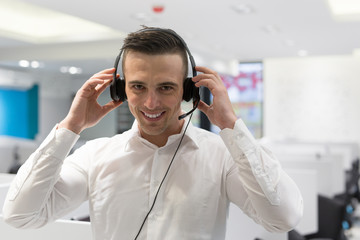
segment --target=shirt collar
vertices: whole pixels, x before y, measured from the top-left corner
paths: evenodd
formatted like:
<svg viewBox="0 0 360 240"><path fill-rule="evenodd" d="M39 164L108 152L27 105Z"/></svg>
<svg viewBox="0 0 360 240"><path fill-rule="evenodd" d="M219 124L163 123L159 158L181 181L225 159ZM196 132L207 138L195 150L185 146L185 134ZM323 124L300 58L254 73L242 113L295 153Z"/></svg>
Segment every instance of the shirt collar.
<svg viewBox="0 0 360 240"><path fill-rule="evenodd" d="M140 136L140 132L138 127L138 123L136 119L135 120L129 132L129 136L127 144L126 143L125 151L130 151L140 143L150 148L157 149L158 147ZM197 142L196 130L192 123L190 122L186 131L182 145L185 141L190 143L192 147L199 148L199 146ZM185 130L186 126L188 123L190 119L190 117L186 117L180 133L178 134L171 135L168 139L168 140L166 144L163 148L165 148L171 144L178 141L181 137Z"/></svg>

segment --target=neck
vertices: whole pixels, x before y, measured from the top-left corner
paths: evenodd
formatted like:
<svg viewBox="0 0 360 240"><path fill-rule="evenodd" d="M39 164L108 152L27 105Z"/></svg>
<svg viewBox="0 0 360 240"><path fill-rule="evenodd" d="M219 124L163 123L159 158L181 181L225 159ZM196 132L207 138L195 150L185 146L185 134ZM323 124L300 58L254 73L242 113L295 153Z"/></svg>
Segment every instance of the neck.
<svg viewBox="0 0 360 240"><path fill-rule="evenodd" d="M169 137L173 135L178 134L180 133L183 125L185 121L184 120L180 120L181 124L177 127L174 129L168 129L157 135L154 135L148 134L145 132L141 130L140 126L139 126L141 137L142 137L151 143L159 147L161 147L165 146L167 142Z"/></svg>

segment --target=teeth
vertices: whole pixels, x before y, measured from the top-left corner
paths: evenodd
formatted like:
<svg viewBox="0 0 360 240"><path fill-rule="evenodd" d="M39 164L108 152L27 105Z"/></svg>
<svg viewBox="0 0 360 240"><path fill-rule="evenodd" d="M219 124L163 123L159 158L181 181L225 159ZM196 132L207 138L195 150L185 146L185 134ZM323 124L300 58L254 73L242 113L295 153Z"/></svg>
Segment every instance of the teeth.
<svg viewBox="0 0 360 240"><path fill-rule="evenodd" d="M152 114L144 113L146 117L152 118L156 118L160 116L162 114L160 113L156 114Z"/></svg>

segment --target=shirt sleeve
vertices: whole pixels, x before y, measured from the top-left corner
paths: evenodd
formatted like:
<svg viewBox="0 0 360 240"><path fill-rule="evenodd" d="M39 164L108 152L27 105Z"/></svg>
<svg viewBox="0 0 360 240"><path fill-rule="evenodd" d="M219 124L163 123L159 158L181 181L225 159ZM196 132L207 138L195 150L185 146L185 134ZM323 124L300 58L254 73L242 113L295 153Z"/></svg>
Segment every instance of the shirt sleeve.
<svg viewBox="0 0 360 240"><path fill-rule="evenodd" d="M69 212L86 200L87 190L87 184L84 175L74 169L62 167L64 160L80 136L66 129L56 129L57 125L39 147L27 160L19 170L8 191L3 208L3 216L5 221L14 227L23 228L33 228L40 227L49 222L53 221Z"/></svg>
<svg viewBox="0 0 360 240"><path fill-rule="evenodd" d="M240 118L235 124L234 129L223 129L220 134L232 157L235 163L228 171L227 175L226 186L227 194L231 202L235 203L249 216L256 222L262 225L269 231L276 232L288 231L296 226L302 217L303 207L303 202L301 194L297 186L294 182L283 170L279 162L269 150L259 144L249 131Z"/></svg>

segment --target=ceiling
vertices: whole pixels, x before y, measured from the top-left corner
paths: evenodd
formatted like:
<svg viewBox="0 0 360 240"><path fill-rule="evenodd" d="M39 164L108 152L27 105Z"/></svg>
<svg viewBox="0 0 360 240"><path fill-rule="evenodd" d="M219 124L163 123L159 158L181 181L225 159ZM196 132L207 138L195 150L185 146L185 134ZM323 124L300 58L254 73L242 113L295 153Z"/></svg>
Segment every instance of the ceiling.
<svg viewBox="0 0 360 240"><path fill-rule="evenodd" d="M184 38L193 54L198 65L209 65L222 72L221 66L230 62L261 60L267 58L290 57L296 57L300 54L311 56L352 54L354 50L360 48L360 21L339 21L333 18L326 0L254 0L250 1L228 0L134 0L130 1L118 0L75 0L50 1L46 0L27 0L26 2L83 18L107 26L125 33L138 30L142 25L172 28ZM33 44L6 38L0 35L0 66L7 67L16 67L18 60L24 59L41 61L45 69L57 71L59 67L64 65L68 66L72 65L83 68L85 73L93 73L101 69L112 66L115 58L122 44L122 38L96 41L53 43L55 44ZM156 4L164 5L164 10L160 13L155 13L152 8ZM251 13L240 13L244 4L251 9Z"/></svg>

